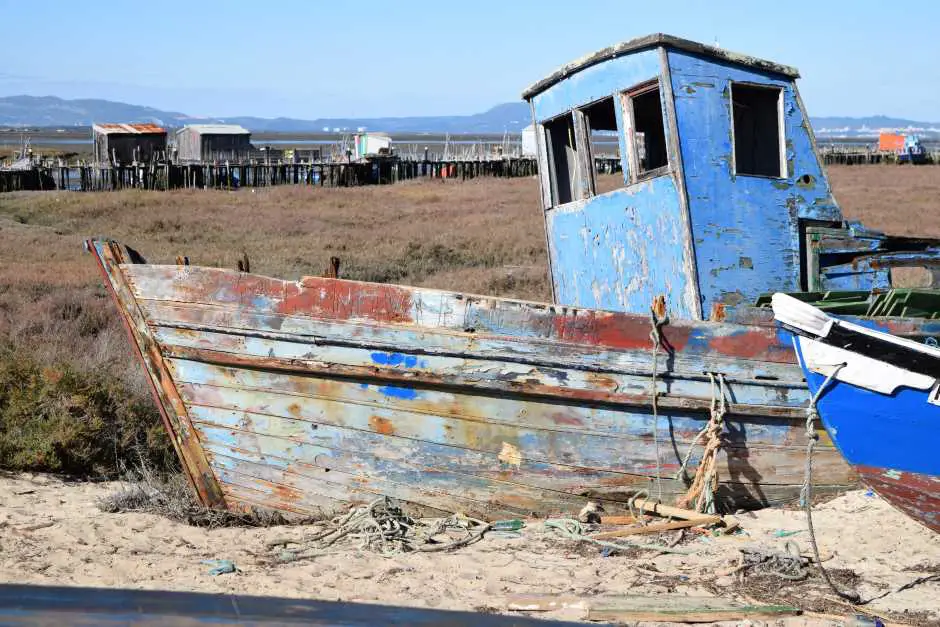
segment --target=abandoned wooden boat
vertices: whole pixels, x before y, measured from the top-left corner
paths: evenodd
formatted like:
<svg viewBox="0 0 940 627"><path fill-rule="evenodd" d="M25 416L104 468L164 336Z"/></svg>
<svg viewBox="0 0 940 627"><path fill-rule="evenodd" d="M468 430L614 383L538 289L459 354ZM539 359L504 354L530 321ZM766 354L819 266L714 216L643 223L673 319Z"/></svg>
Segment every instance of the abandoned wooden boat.
<svg viewBox="0 0 940 627"><path fill-rule="evenodd" d="M810 399L788 335L777 330L769 310L751 306L763 292L876 288L890 285L892 267L937 258L932 242L887 237L844 222L818 158L791 68L660 34L606 49L561 69L526 92L534 116L553 294L551 305L311 276L292 282L218 268L148 264L132 249L108 240L88 241L137 347L184 466L206 505L235 508L253 505L310 514L385 495L424 506L490 518L577 511L590 499L621 510L639 490L664 500L693 495L705 507L756 507L796 499L803 478L804 412ZM623 170L623 188L597 194L591 140L599 132L617 133ZM855 485L856 475L827 440L816 455L817 492ZM885 322L899 334L936 333L940 322L908 319ZM709 489L687 496L689 477L702 469ZM700 465L705 428L721 447Z"/></svg>
<svg viewBox="0 0 940 627"><path fill-rule="evenodd" d="M773 296L774 318L795 334L794 344L810 390L817 397L816 410L833 442L865 483L898 508L935 531L940 532L940 457L935 450L940 438L940 348L896 336L844 320L833 318L809 304L783 294Z"/></svg>

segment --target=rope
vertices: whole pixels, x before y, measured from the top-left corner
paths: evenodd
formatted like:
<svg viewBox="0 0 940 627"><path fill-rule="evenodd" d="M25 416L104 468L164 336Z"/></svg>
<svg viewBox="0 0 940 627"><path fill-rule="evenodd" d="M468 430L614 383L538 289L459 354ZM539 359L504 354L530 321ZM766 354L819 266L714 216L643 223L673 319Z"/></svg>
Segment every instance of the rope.
<svg viewBox="0 0 940 627"><path fill-rule="evenodd" d="M576 519L560 518L562 519L547 519L543 524L544 528L552 530L570 540L591 543L604 548L622 551L632 549L650 550L662 553L681 554L688 555L698 552L685 549L678 549L668 545L640 543L622 539L618 542L612 542L598 539L586 534L583 525Z"/></svg>
<svg viewBox="0 0 940 627"><path fill-rule="evenodd" d="M685 473L696 444L702 437L706 437L703 453L695 475L686 493L679 501L679 506L688 508L693 502L695 511L706 513L715 513L717 509L715 498L718 487L718 454L722 445L723 420L727 412L725 383L723 374L708 373L711 384L712 394L709 423L693 440L677 474L677 478Z"/></svg>
<svg viewBox="0 0 940 627"><path fill-rule="evenodd" d="M297 545L295 549L283 549L278 556L279 561L288 562L323 554L326 549L341 540L347 538L358 541L358 549L371 551L387 557L409 552L435 552L455 549L477 541L490 529L491 525L483 521L458 515L445 518L415 520L405 515L391 499L384 497L371 502L368 506L353 508L346 514L328 521L324 529L302 541L279 539L267 543L269 547ZM458 530L461 536L454 540L441 541L437 537Z"/></svg>
<svg viewBox="0 0 940 627"><path fill-rule="evenodd" d="M653 436L655 448L656 466L656 478L657 502L662 502L662 478L659 435L658 406L658 385L657 381L658 367L658 353L663 344L661 327L669 323L668 312L661 320L657 315L655 307L651 307L651 330L649 336L652 342L651 404L653 417Z"/></svg>
<svg viewBox="0 0 940 627"><path fill-rule="evenodd" d="M812 462L814 449L818 438L815 427L815 423L818 417L817 403L839 371L847 365L843 363L835 366L834 370L829 374L812 398L807 409L806 430L807 444L804 480L800 496L806 515L808 532L815 559L815 563L828 586L838 597L856 605L861 602L861 598L854 592L848 593L842 591L836 587L828 572L822 564L813 525L812 512Z"/></svg>
<svg viewBox="0 0 940 627"><path fill-rule="evenodd" d="M873 601L913 587L929 581L940 580L940 575L934 574L917 578L897 588L864 600L855 592L846 593L836 587L827 570L823 567L819 551L812 518L812 459L814 450L818 437L816 433L815 424L819 416L817 408L818 402L840 370L845 367L846 363L834 365L834 370L827 377L811 399L807 409L806 432L807 439L806 460L804 478L800 499L806 514L808 532L816 564L828 587L840 598L853 605L867 605Z"/></svg>
<svg viewBox="0 0 940 627"><path fill-rule="evenodd" d="M740 549L741 553L739 565L734 572L752 570L793 581L800 581L806 578L808 573L805 563L807 559L802 557L798 546L793 541L787 541L784 546L784 552L767 551L759 549Z"/></svg>

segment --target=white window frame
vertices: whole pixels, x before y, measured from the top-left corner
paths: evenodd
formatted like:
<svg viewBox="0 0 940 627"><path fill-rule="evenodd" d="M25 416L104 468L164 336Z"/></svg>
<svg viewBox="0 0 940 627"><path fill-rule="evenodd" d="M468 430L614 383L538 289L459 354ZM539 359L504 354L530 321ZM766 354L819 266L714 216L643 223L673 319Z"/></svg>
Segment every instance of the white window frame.
<svg viewBox="0 0 940 627"><path fill-rule="evenodd" d="M624 130L630 183L633 184L668 174L671 170L671 161L669 147L669 132L663 107L663 92L660 79L658 77L652 80L641 83L620 93L621 106L624 124ZM656 168L640 172L640 159L637 151L633 99L655 90L658 92L660 109L662 120L666 152L666 164Z"/></svg>

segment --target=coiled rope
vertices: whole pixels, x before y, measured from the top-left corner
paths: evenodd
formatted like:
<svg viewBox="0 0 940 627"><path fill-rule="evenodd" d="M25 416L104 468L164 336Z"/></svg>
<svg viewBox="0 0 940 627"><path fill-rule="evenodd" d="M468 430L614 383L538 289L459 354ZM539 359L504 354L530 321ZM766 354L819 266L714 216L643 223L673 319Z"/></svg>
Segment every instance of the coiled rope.
<svg viewBox="0 0 940 627"><path fill-rule="evenodd" d="M325 550L342 539L348 538L358 542L358 549L371 551L387 557L409 552L434 552L455 549L478 541L492 526L484 521L456 514L446 518L414 519L408 517L390 498L384 497L372 502L368 505L351 509L347 514L334 518L326 523L324 529L303 540L277 539L267 543L268 547L285 547L278 556L279 561L290 562L323 554ZM453 532L460 536L452 540Z"/></svg>

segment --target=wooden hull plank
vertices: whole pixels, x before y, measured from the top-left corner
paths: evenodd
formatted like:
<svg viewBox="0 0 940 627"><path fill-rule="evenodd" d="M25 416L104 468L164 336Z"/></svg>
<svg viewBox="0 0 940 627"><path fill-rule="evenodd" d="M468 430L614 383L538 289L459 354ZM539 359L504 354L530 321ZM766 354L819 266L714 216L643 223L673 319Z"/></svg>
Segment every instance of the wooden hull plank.
<svg viewBox="0 0 940 627"><path fill-rule="evenodd" d="M750 325L689 322L668 324L656 379L660 416L656 425L650 411L653 379L648 317L470 296L429 289L314 278L285 281L219 269L130 263L140 258L131 251L104 272L129 295L118 306L135 308L164 371L161 382L178 396L180 423L204 461L183 459L190 474L209 474L219 502L232 509L261 506L307 514L330 511L385 495L425 507L498 516L573 513L588 499L603 500L619 512L636 489L649 488L658 468L668 498L683 494L686 485L673 478L691 443L706 423L714 389L708 373L720 372L727 381L729 412L719 467L719 499L733 507L758 506L796 498L803 469L802 409L809 400L787 339L763 318ZM817 459L818 491L841 489L855 476L825 443Z"/></svg>

